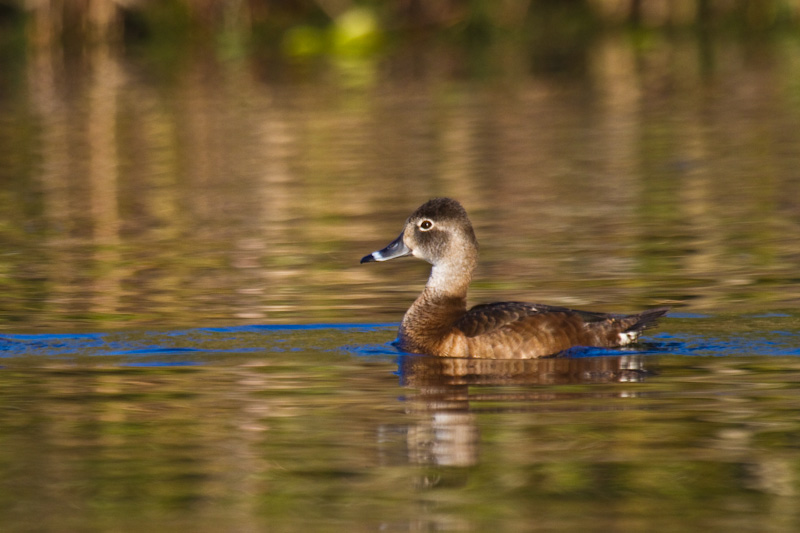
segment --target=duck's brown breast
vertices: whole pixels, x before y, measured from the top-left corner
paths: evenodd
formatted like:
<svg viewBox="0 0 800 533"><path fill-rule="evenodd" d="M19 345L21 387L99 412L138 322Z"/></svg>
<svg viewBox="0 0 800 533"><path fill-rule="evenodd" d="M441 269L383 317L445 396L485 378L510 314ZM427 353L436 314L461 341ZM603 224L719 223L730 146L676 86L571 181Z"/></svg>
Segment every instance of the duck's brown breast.
<svg viewBox="0 0 800 533"><path fill-rule="evenodd" d="M400 348L406 351L431 355L451 357L468 357L466 337L456 326L457 322L467 313L465 297L442 294L426 288L407 311L400 326L398 338Z"/></svg>

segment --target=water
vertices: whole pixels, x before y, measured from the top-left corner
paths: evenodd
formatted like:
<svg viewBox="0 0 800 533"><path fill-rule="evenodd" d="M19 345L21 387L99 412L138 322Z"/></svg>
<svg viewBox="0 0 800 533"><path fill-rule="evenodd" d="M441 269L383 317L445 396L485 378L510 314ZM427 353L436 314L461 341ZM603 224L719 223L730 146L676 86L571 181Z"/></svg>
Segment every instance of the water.
<svg viewBox="0 0 800 533"><path fill-rule="evenodd" d="M394 325L255 326L113 333L4 335L0 341L0 389L3 484L0 512L7 530L274 530L529 530L641 531L657 524L660 531L794 531L800 520L795 502L800 485L800 419L800 317L796 315L718 317L677 314L636 349L621 351L582 350L567 358L527 361L467 361L399 354L390 343L395 333Z"/></svg>
<svg viewBox="0 0 800 533"><path fill-rule="evenodd" d="M75 51L31 43L19 54L3 50L0 95L0 520L6 531L732 531L798 531L800 482L800 314L800 211L799 46L795 34L777 33L770 39L701 38L684 32L607 32L566 50L540 49L500 38L476 54L443 41L401 44L385 54L326 58L300 64L194 44L178 49L90 45ZM391 345L399 319L424 282L427 266L411 260L360 266L357 260L396 237L408 212L436 194L457 197L467 206L482 246L471 296L472 303L512 299L624 313L668 304L675 310L636 347L620 351L576 350L564 358L512 362L441 360L400 353Z"/></svg>
<svg viewBox="0 0 800 533"><path fill-rule="evenodd" d="M485 79L451 73L458 51L436 46L420 57L415 49L297 72L288 65L216 59L200 50L170 67L166 77L148 54L92 48L69 64L57 50L33 49L4 82L0 110L0 180L0 269L5 297L0 300L0 329L18 331L212 325L394 321L404 311L425 276L424 264L358 265L358 259L394 239L409 212L434 195L460 198L472 217L483 254L473 290L475 301L508 298L625 312L666 303L702 312L771 311L794 308L800 296L797 270L800 241L800 149L796 90L798 42L788 38L768 43L715 42L712 65L702 66L702 43L682 35L638 49L622 35L610 35L586 50L587 68L574 78L539 76L526 70L526 56L517 48L496 50L498 73ZM259 68L274 68L274 78L262 79Z"/></svg>

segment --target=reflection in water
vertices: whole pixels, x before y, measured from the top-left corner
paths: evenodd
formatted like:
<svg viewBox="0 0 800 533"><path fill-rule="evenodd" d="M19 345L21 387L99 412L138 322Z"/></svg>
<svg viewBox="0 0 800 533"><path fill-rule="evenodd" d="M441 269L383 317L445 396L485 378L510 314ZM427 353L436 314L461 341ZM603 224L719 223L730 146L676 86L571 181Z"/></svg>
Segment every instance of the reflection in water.
<svg viewBox="0 0 800 533"><path fill-rule="evenodd" d="M165 530L210 531L231 530L443 530L462 523L462 530L480 532L497 523L519 531L534 522L553 530L642 531L642 524L658 523L668 530L687 531L700 519L709 531L730 531L731 521L750 530L794 531L800 519L793 501L800 492L797 450L800 360L789 354L797 350L797 317L750 319L727 339L721 336L720 321L670 319L679 324L657 355L636 353L515 361L457 360L395 354L385 340L395 327L252 327L57 335L0 335L0 489L0 516L5 530ZM780 331L765 339L755 333L767 322Z"/></svg>
<svg viewBox="0 0 800 533"><path fill-rule="evenodd" d="M639 382L648 374L644 367L644 357L635 354L628 356L585 357L556 357L522 360L506 360L439 358L423 356L404 356L401 360L401 374L406 384L418 387L485 385L553 385L622 382Z"/></svg>
<svg viewBox="0 0 800 533"><path fill-rule="evenodd" d="M531 386L576 385L611 383L634 383L643 380L647 374L644 357L638 355L607 357L553 358L518 360L493 360L442 358L411 355L400 357L400 372L404 384L415 391L405 399L408 411L425 415L425 420L408 429L409 456L412 462L445 466L470 466L478 463L480 438L475 412L488 409L495 413L547 410L538 402L575 397L590 399L617 398L635 396L635 391L622 389L604 393L583 393L554 392L551 386L546 388ZM502 387L488 392L470 392L470 386L482 389L489 387ZM511 392L506 391L507 386L514 386Z"/></svg>
<svg viewBox="0 0 800 533"><path fill-rule="evenodd" d="M149 323L376 321L397 321L424 281L423 267L401 264L377 271L358 268L356 260L398 229L395 222L432 195L456 196L470 209L483 247L481 265L473 287L475 301L510 299L623 311L661 304L683 304L695 310L768 309L791 306L799 297L795 269L800 219L800 191L792 170L800 166L793 85L798 73L797 42L786 40L747 46L720 40L709 53L691 36L674 36L639 48L622 34L598 35L583 55L587 68L561 78L530 71L526 50L500 47L486 52L503 57L491 78L481 81L459 77L459 50L437 45L422 51L399 47L390 55L353 58L345 69L337 61L302 69L277 61L218 56L190 48L166 67L142 49L123 50L113 40L70 56L41 38L22 64L26 76L0 102L0 133L13 149L0 150L0 167L13 169L0 201L0 238L11 253L0 256L5 294L0 316L27 328L97 324L112 326ZM372 73L351 84L353 67ZM36 19L36 27L55 23Z"/></svg>

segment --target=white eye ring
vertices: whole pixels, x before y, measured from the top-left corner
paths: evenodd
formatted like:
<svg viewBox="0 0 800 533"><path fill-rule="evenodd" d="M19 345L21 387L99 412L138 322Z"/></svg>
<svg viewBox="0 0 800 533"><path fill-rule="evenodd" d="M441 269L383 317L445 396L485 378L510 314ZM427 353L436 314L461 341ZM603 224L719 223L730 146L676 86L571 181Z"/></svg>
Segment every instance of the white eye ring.
<svg viewBox="0 0 800 533"><path fill-rule="evenodd" d="M428 231L434 227L434 225L432 221L428 219L425 219L420 222L418 226L421 231Z"/></svg>

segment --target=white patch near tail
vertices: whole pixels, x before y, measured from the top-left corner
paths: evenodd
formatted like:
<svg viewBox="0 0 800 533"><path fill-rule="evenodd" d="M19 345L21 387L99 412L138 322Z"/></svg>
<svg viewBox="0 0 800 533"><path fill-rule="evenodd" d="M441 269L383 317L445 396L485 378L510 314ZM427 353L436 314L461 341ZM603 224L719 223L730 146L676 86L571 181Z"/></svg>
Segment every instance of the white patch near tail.
<svg viewBox="0 0 800 533"><path fill-rule="evenodd" d="M639 336L640 332L636 331L629 331L625 332L618 333L619 341L619 345L624 346L636 342Z"/></svg>

